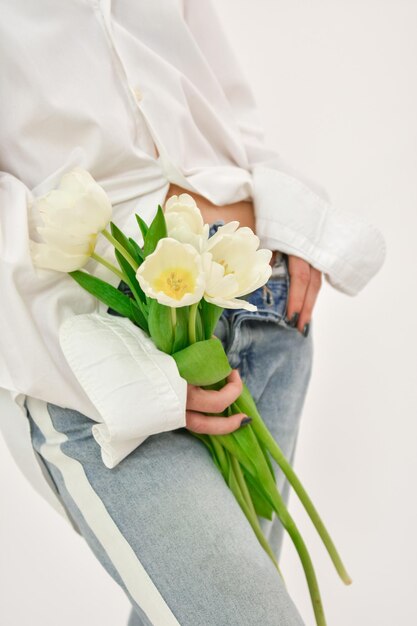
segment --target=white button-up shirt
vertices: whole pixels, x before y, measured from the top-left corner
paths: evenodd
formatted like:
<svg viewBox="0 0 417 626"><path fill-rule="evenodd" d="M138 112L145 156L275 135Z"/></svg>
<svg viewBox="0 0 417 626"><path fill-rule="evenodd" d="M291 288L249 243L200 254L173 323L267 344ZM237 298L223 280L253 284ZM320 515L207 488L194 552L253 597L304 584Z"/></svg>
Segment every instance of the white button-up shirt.
<svg viewBox="0 0 417 626"><path fill-rule="evenodd" d="M225 36L210 0L65 0L4 0L1 7L0 40L2 70L0 74L0 264L0 386L9 390L21 407L25 395L81 411L98 423L94 436L102 447L103 461L112 468L148 435L185 424L185 383L172 368L171 358L151 353L150 345L123 321L105 315L104 308L65 274L35 270L30 260L29 238L37 216L32 213L32 198L56 187L62 174L76 164L87 169L106 190L113 204L113 219L119 227L136 237L135 211L149 221L173 182L220 205L253 199L257 230L262 246L300 256L323 272L332 287L354 296L380 268L384 258L384 241L379 231L353 214L332 207L323 191L295 174L274 151L265 146L254 98ZM111 344L114 371L122 372L120 377L99 368L99 359ZM155 390L168 379L171 411L160 405ZM10 448L21 447L10 423L5 430ZM99 253L111 259L112 250L104 239L97 248ZM115 284L113 276L91 264L90 270ZM128 362L129 341L137 346L137 355ZM31 478L29 439L27 445L28 463L22 470ZM120 394L120 382L129 378L129 392ZM140 372L153 370L153 387Z"/></svg>

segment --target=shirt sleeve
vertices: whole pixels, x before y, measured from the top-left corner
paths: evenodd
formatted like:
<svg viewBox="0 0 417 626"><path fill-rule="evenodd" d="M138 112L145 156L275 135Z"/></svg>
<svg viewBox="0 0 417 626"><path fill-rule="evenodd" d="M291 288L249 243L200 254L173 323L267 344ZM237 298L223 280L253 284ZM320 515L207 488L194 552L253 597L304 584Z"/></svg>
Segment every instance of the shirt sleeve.
<svg viewBox="0 0 417 626"><path fill-rule="evenodd" d="M0 173L0 291L3 295L0 311L0 386L10 391L16 402L27 396L76 410L97 422L92 428L93 435L101 448L103 462L109 467L113 467L152 434L184 426L187 382L181 378L173 358L157 350L150 339L129 321L99 312L98 301L85 291L68 274L35 268L32 263L29 245L33 217L30 209L33 201L32 192L18 179L10 174Z"/></svg>
<svg viewBox="0 0 417 626"><path fill-rule="evenodd" d="M128 319L106 314L93 313L73 317L67 320L60 328L60 341L65 357L87 395L100 412L103 422L92 427L92 434L101 448L102 458L106 466L111 468L128 455L150 435L185 426L187 383L179 374L175 361L171 356L158 350L151 339Z"/></svg>
<svg viewBox="0 0 417 626"><path fill-rule="evenodd" d="M184 0L184 18L205 58L220 83L231 108L233 118L244 143L248 161L248 168L252 175L256 230L263 246L301 257L323 273L327 281L336 289L349 295L356 295L378 271L384 262L386 251L385 239L378 228L351 212L332 206L327 192L318 184L310 180L285 161L278 153L265 145L264 132L256 102L249 84L241 69L211 0Z"/></svg>

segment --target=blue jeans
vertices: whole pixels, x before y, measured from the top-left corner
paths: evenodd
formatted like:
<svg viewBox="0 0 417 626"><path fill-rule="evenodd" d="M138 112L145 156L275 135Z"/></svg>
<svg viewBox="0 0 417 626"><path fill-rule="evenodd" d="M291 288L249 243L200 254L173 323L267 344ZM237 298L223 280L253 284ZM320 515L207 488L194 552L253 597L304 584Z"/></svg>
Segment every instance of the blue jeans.
<svg viewBox="0 0 417 626"><path fill-rule="evenodd" d="M49 404L41 415L29 415L33 445L47 468L66 507L92 551L111 576L125 591L132 605L129 626L302 626L303 622L274 566L258 542L246 519L203 444L184 428L152 435L114 469L108 469L102 462L99 447L90 433L94 421L76 411ZM215 332L223 343L233 367L238 368L254 397L265 422L289 459L293 461L302 408L310 376L312 357L312 333L305 337L286 323L285 316L289 282L286 256L282 254L267 285L253 292L248 299L259 306L257 312L224 311ZM262 518L261 524L278 557L281 549L282 529L278 520L269 521ZM288 484L277 469L277 480L287 502Z"/></svg>

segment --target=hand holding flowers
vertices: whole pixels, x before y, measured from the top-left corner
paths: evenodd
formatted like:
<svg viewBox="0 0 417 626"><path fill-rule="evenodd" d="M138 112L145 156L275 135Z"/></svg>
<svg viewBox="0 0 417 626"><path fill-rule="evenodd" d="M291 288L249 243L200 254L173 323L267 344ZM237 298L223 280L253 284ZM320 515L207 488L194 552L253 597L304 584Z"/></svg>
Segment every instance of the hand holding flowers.
<svg viewBox="0 0 417 626"><path fill-rule="evenodd" d="M34 263L40 267L68 272L86 290L148 333L158 348L175 359L180 375L191 385L189 403L193 428L190 432L204 443L252 527L260 543L279 571L275 556L261 530L258 517L270 519L276 514L293 541L306 575L317 623L321 626L326 624L316 576L308 550L277 488L271 459L275 460L297 494L319 534L342 580L347 584L351 582L332 541L306 491L264 423L247 388L232 370L220 341L212 336L223 308L256 308L242 298L267 282L271 272L271 251L259 249L259 238L248 228L240 228L238 222L225 223L212 238L192 197L185 193L167 200L165 215L160 206L150 226L136 215L143 240L142 246L124 234L114 223L110 223L111 233L105 229L111 218L111 207L104 192L87 172L77 169L63 177L59 189L36 201L45 225L37 229L44 241L31 244ZM90 258L104 264L130 287L132 298L82 269ZM199 412L192 415L198 393L206 393L223 390L215 396L223 401L214 408L215 417L203 418ZM94 253L95 240L100 232L112 243L119 268ZM245 428L236 428L245 415L253 419ZM212 434L207 434L203 420L213 424Z"/></svg>

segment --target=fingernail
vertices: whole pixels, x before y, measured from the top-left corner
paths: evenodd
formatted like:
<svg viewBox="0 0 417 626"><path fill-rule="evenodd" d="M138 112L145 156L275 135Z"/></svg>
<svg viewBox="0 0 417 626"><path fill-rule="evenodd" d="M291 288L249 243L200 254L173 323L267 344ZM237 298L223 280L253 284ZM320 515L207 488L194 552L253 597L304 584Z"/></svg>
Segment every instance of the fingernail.
<svg viewBox="0 0 417 626"><path fill-rule="evenodd" d="M307 337L309 333L310 325L309 323L306 323L304 326L302 333L305 336L303 337Z"/></svg>
<svg viewBox="0 0 417 626"><path fill-rule="evenodd" d="M289 326L293 327L294 328L297 324L299 317L299 313L297 312L295 312L292 316L290 320L288 322Z"/></svg>
<svg viewBox="0 0 417 626"><path fill-rule="evenodd" d="M241 426L243 426L249 424L252 420L252 418L247 416L241 420L240 425Z"/></svg>

